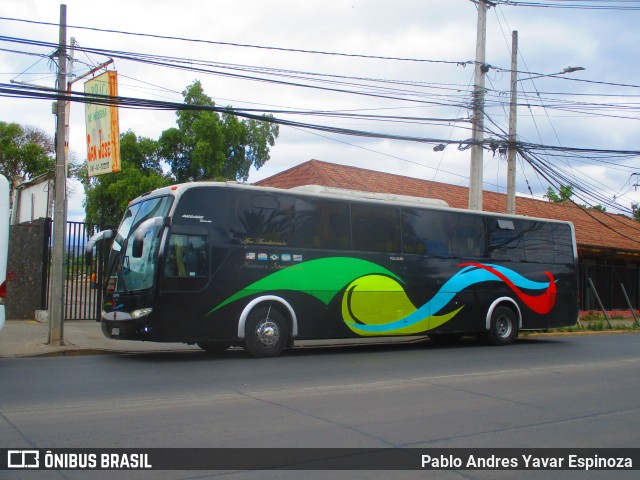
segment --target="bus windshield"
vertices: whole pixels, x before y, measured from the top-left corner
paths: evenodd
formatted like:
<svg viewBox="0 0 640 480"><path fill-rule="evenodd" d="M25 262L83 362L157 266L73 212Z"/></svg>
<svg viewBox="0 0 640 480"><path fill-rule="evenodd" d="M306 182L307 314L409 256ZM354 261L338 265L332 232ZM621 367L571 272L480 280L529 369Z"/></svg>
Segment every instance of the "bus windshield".
<svg viewBox="0 0 640 480"><path fill-rule="evenodd" d="M153 286L160 238L159 237L162 226L154 226L146 230L144 237L144 248L141 257L133 257L133 237L138 227L145 221L155 217L166 217L172 202L173 198L168 196L149 199L132 205L127 209L113 242L111 256L109 264L109 279L107 287L107 292L126 292L147 289Z"/></svg>

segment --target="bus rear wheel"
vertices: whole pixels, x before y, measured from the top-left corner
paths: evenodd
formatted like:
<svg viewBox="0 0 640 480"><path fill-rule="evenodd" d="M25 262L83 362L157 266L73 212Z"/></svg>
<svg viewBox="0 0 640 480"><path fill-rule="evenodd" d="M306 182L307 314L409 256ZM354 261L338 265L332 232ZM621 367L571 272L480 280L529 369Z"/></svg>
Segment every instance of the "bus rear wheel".
<svg viewBox="0 0 640 480"><path fill-rule="evenodd" d="M486 335L486 339L489 344L499 346L504 345L508 345L514 342L518 332L517 316L511 308L504 306L497 306L492 313L489 332Z"/></svg>
<svg viewBox="0 0 640 480"><path fill-rule="evenodd" d="M289 328L286 319L282 313L276 309L271 307L260 307L252 310L247 319L246 325L244 345L245 350L255 357L273 357L279 355L284 349L288 342L289 336Z"/></svg>

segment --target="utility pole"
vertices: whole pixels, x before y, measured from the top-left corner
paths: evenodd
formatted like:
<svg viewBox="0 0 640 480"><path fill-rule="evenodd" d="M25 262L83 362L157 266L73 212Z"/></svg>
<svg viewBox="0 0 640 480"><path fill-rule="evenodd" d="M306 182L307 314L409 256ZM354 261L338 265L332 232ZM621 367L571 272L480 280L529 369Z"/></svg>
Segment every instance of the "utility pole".
<svg viewBox="0 0 640 480"><path fill-rule="evenodd" d="M485 63L486 37L486 14L488 7L494 4L486 0L477 0L478 13L475 70L475 76L473 98L473 142L471 150L470 184L469 189L469 210L482 210L483 168L484 113L485 75L489 68Z"/></svg>
<svg viewBox="0 0 640 480"><path fill-rule="evenodd" d="M516 145L517 107L517 63L518 41L518 32L513 30L512 37L511 81L511 91L509 121L509 142L507 162L508 169L507 172L507 214L516 214L516 200L515 196L516 188L516 156L517 150Z"/></svg>
<svg viewBox="0 0 640 480"><path fill-rule="evenodd" d="M66 26L66 5L60 4L59 57L57 86L58 96L57 107L55 191L54 220L54 241L52 271L52 293L49 314L49 345L64 346L63 331L64 305L64 291L65 235L67 214L66 209L66 179L65 116L67 84L66 59L67 55L66 42L67 31Z"/></svg>

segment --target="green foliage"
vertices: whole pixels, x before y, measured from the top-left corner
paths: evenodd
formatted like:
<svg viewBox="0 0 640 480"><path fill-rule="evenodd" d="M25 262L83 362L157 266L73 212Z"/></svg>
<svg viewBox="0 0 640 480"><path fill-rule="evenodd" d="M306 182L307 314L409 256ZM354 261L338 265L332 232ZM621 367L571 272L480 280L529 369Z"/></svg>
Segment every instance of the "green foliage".
<svg viewBox="0 0 640 480"><path fill-rule="evenodd" d="M138 137L130 130L121 135L120 144L120 156L128 162L144 173L148 174L155 173L162 176L162 170L158 156L158 142L152 139L145 137Z"/></svg>
<svg viewBox="0 0 640 480"><path fill-rule="evenodd" d="M631 206L632 207L633 217L636 221L640 221L640 206L638 203L634 202L633 202Z"/></svg>
<svg viewBox="0 0 640 480"><path fill-rule="evenodd" d="M23 181L28 180L37 176L55 170L55 164L53 140L44 132L33 127L23 127L16 123L0 122L0 172L10 181L12 194L16 185Z"/></svg>
<svg viewBox="0 0 640 480"><path fill-rule="evenodd" d="M560 190L556 193L552 187L548 187L547 193L543 196L553 203L562 203L568 200L572 197L574 193L573 189L575 188L572 184L567 186L560 186ZM597 210L601 212L606 212L606 207L599 204L589 207L583 204L576 204L591 210Z"/></svg>
<svg viewBox="0 0 640 480"><path fill-rule="evenodd" d="M144 137L137 137L133 132L129 131L121 136L121 172L102 175L95 177L88 178L85 165L76 174L83 184L85 191L85 221L89 223L117 225L120 221L129 201L144 193L170 184L170 179L163 175L157 153L158 149L157 141Z"/></svg>
<svg viewBox="0 0 640 480"><path fill-rule="evenodd" d="M194 181L208 179L230 179L246 181L251 167L260 168L269 160L269 147L274 145L279 132L278 126L267 121L250 119L242 120L230 113L220 114L216 112L203 110L182 110L177 113L177 127L164 130L159 139L159 155L170 166L172 176L178 182ZM195 81L183 92L184 100L187 105L210 107L216 106L213 100L205 94L200 81Z"/></svg>
<svg viewBox="0 0 640 480"><path fill-rule="evenodd" d="M573 193L573 185L566 186L560 186L560 190L557 194L552 187L548 187L547 192L544 197L549 199L550 202L556 203L560 203L564 202L568 200L572 197Z"/></svg>

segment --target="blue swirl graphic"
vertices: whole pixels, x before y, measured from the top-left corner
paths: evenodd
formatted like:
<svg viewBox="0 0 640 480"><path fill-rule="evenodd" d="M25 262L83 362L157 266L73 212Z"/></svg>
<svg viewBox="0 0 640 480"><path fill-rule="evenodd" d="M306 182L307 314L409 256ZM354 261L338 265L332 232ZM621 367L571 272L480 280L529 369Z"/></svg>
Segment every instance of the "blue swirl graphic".
<svg viewBox="0 0 640 480"><path fill-rule="evenodd" d="M410 315L396 321L385 324L366 325L358 324L357 329L376 334L388 333L417 323L432 315L436 315L461 291L473 285L489 281L502 281L501 279L489 271L472 266L467 266L458 272L446 282L434 296L434 297ZM538 282L527 279L518 273L505 267L489 264L485 264L507 277L517 287L530 290L546 290L549 286L549 282Z"/></svg>

